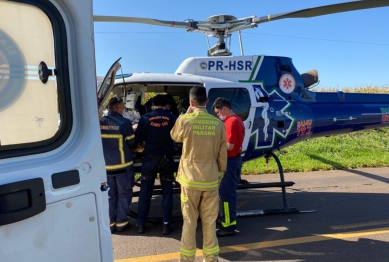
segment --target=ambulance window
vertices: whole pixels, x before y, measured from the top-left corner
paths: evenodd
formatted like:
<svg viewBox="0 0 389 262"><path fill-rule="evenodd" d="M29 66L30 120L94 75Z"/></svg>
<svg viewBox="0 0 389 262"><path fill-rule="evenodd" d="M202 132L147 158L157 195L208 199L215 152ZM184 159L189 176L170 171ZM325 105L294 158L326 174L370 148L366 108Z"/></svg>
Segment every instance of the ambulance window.
<svg viewBox="0 0 389 262"><path fill-rule="evenodd" d="M63 21L56 8L48 1L34 1L22 3L0 0L0 124L0 158L39 153L53 149L57 147L66 140L71 128L71 107L64 101L70 101L67 64L66 33Z"/></svg>
<svg viewBox="0 0 389 262"><path fill-rule="evenodd" d="M212 109L212 105L217 97L223 97L227 99L231 104L233 110L236 114L240 116L243 121L247 119L251 105L249 92L243 88L214 88L209 90L208 96L209 100L207 107L208 112L214 115L214 111Z"/></svg>

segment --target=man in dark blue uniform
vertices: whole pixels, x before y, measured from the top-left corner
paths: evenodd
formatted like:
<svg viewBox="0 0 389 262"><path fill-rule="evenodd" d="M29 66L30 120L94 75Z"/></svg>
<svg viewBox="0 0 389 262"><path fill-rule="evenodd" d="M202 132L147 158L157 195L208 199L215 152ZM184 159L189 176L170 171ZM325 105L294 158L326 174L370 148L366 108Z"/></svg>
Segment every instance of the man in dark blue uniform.
<svg viewBox="0 0 389 262"><path fill-rule="evenodd" d="M135 141L134 131L130 121L122 116L124 109L124 102L119 98L115 96L110 99L108 106L109 114L100 119L100 124L102 140L104 156L106 164L109 202L109 211L111 232L117 231L120 232L126 229L129 225L129 206L132 200L132 190L134 183L133 158L131 150L131 146Z"/></svg>
<svg viewBox="0 0 389 262"><path fill-rule="evenodd" d="M174 151L173 144L173 140L171 139L170 132L174 125L176 120L176 116L166 111L167 99L166 95L159 94L152 98L152 107L153 111L142 116L135 133L136 142L142 144L144 141L144 157L142 163L141 185L138 204L138 233L141 234L145 232L145 226L149 212L154 184L158 172L160 174L160 178L163 194L163 235L169 235L175 226L171 223L172 218L173 200L173 167L174 163L173 156Z"/></svg>

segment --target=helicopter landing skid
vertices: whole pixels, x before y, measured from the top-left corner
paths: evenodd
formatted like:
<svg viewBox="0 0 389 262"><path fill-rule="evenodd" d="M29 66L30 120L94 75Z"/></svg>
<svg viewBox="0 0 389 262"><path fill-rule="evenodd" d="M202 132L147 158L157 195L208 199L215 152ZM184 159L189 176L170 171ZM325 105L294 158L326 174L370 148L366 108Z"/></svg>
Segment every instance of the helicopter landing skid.
<svg viewBox="0 0 389 262"><path fill-rule="evenodd" d="M295 183L291 181L285 181L284 176L283 168L281 163L279 159L273 152L269 152L264 158L268 159L273 156L277 164L279 170L280 178L280 182L256 183L250 183L246 180L239 181L237 190L248 189L264 188L277 187L281 187L282 189L283 208L275 209L252 210L244 211L237 211L237 217L245 217L265 215L278 214L288 214L309 213L313 213L317 210L307 210L301 211L294 207L290 207L287 201L286 194L286 188L294 185ZM148 217L148 223L162 223L163 220L162 217ZM177 194L181 192L179 183L177 181L173 181L173 194ZM160 185L154 185L153 195L163 195L162 190ZM182 216L174 216L171 222L182 221ZM130 216L137 219L138 215L135 211L130 211ZM139 196L139 192L134 192L133 195L135 197ZM134 184L140 188L140 183L138 181Z"/></svg>
<svg viewBox="0 0 389 262"><path fill-rule="evenodd" d="M284 181L284 174L283 170L282 165L278 157L272 152L269 152L265 157L267 160L270 156L274 158L277 164L279 170L280 176L280 182L261 183L253 184L243 184L238 186L238 189L259 188L280 187L282 188L283 208L277 209L252 210L246 211L237 211L237 217L259 216L260 215L283 214L309 213L317 212L316 210L312 210L300 211L294 207L290 207L287 201L286 196L286 187L292 186L296 183L289 181Z"/></svg>

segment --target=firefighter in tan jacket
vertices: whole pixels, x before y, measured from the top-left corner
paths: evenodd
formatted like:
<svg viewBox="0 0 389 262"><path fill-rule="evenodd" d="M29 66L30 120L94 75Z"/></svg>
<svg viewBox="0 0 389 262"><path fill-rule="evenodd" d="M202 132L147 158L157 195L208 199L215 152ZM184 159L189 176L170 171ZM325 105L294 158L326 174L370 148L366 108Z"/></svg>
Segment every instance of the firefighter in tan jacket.
<svg viewBox="0 0 389 262"><path fill-rule="evenodd" d="M181 185L181 207L184 221L182 233L180 255L180 261L194 261L196 252L196 240L195 236L196 232L197 222L199 215L201 219L203 232L203 253L205 261L217 261L219 253L218 241L216 235L216 220L218 216L219 209L218 188L221 177L226 168L227 156L225 129L223 122L217 118L209 114L205 108L208 101L205 87L195 86L190 91L190 106L185 115L180 116L177 120L175 125L171 131L171 135L172 139L178 142L183 142L183 148L178 171L177 180Z"/></svg>

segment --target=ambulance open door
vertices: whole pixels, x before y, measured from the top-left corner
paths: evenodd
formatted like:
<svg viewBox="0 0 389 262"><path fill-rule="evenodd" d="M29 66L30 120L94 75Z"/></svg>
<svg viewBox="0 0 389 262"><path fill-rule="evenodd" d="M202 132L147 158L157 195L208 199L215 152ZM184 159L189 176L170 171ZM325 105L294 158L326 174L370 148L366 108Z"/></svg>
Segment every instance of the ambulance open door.
<svg viewBox="0 0 389 262"><path fill-rule="evenodd" d="M96 92L95 58L94 53L92 1L68 0L32 0L24 1L0 0L0 244L0 261L80 262L91 261L113 261L112 240L109 228L108 199L106 188L106 176L97 109ZM111 71L111 80L116 79Z"/></svg>

